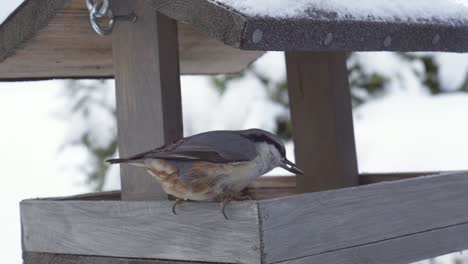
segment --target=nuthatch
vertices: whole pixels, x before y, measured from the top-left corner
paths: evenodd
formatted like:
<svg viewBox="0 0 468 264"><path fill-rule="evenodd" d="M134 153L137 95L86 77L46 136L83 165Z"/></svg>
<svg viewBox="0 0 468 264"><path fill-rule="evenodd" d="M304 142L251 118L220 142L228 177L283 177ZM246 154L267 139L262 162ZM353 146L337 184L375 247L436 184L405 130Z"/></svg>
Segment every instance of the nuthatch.
<svg viewBox="0 0 468 264"><path fill-rule="evenodd" d="M220 198L223 216L227 219L224 209L226 203L240 197L241 192L252 182L260 176L279 166L295 174L304 173L293 163L286 158L285 147L279 138L273 134L259 129L249 129L236 131L211 131L187 137L161 147L126 158L108 160L109 164L124 163L145 168L161 185L165 192L176 197L172 210L176 215L175 206L185 200L204 201Z"/></svg>

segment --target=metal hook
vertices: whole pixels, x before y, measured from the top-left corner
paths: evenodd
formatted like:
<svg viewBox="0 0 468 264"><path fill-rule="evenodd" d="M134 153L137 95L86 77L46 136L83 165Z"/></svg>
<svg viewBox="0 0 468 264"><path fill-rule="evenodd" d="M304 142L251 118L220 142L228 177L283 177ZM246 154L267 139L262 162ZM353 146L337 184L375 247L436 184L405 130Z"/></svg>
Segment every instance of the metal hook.
<svg viewBox="0 0 468 264"><path fill-rule="evenodd" d="M109 9L109 1L107 0L105 0L94 2L94 0L86 0L86 5L90 13L92 11L94 6L99 3L103 5L102 6L97 13L96 17L102 17L106 15L108 13Z"/></svg>
<svg viewBox="0 0 468 264"><path fill-rule="evenodd" d="M105 14L109 19L109 25L106 27L101 27L101 25L97 22L97 18L100 17L104 17L99 15L98 9L102 10L102 8L100 8L100 5L97 1L93 6L90 13L90 22L92 27L99 35L104 36L109 35L112 31L114 24L114 17L112 12L109 8Z"/></svg>
<svg viewBox="0 0 468 264"><path fill-rule="evenodd" d="M112 32L115 20L117 20L136 22L137 16L133 12L127 15L116 15L115 17L110 9L109 0L86 0L86 4L90 12L90 22L92 27L99 35L104 36L108 35ZM99 24L98 18L107 17L109 20L108 25L104 27Z"/></svg>

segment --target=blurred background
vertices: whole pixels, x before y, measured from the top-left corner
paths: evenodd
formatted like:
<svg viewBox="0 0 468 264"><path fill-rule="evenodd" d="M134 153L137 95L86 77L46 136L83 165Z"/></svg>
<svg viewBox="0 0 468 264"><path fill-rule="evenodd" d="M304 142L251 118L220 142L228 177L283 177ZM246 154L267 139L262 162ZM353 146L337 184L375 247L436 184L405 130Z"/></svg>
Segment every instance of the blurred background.
<svg viewBox="0 0 468 264"><path fill-rule="evenodd" d="M19 203L22 199L40 197L69 195L94 191L120 189L118 167L108 167L103 160L118 155L116 142L115 95L113 80L53 80L32 82L0 82L0 162L2 166L4 191L0 192L0 206L4 208L1 222L4 233L0 240L3 250L4 263L21 263ZM441 53L349 53L348 58L349 80L353 103L354 124L359 172L378 172L460 170L468 170L468 55ZM292 128L290 123L284 54L280 52L269 52L239 74L211 76L185 76L181 78L184 127L184 136L217 129L243 129L255 127L271 131L280 136L286 143L288 156L293 157ZM468 255L456 253L418 263L468 263ZM7 2L0 13L0 23L19 3ZM268 176L285 175L280 169L271 172Z"/></svg>

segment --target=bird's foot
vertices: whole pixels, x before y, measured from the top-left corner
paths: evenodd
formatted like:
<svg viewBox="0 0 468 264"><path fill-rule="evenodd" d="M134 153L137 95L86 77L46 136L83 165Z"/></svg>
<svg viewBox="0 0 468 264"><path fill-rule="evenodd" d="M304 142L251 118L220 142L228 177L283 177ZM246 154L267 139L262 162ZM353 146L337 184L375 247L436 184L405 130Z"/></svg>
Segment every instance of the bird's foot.
<svg viewBox="0 0 468 264"><path fill-rule="evenodd" d="M237 194L236 198L234 199L237 201L244 201L246 200L253 201L253 199L250 193L246 190L244 190Z"/></svg>
<svg viewBox="0 0 468 264"><path fill-rule="evenodd" d="M181 198L176 198L176 199L172 207L172 211L174 215L177 215L176 211L176 207L177 205L189 200Z"/></svg>
<svg viewBox="0 0 468 264"><path fill-rule="evenodd" d="M221 210L222 213L225 219L227 220L229 219L226 214L225 211L226 204L230 202L232 200L228 199L223 199L220 204Z"/></svg>
<svg viewBox="0 0 468 264"><path fill-rule="evenodd" d="M228 203L232 201L241 201L249 199L247 200L252 200L252 197L251 199L250 195L239 192L228 192L221 195L221 201L220 205L221 211L223 215L227 221L229 219L226 214L225 212L225 208Z"/></svg>

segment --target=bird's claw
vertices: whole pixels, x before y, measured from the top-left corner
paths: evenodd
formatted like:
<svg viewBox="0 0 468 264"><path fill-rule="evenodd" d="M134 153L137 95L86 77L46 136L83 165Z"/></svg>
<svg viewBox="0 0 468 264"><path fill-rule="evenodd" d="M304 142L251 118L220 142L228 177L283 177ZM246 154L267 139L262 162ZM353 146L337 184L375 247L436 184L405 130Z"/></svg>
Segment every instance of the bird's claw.
<svg viewBox="0 0 468 264"><path fill-rule="evenodd" d="M177 215L176 208L176 206L184 201L184 199L178 198L176 198L176 200L173 205L172 207L172 211L174 215Z"/></svg>
<svg viewBox="0 0 468 264"><path fill-rule="evenodd" d="M238 200L242 200L243 199L238 199L242 197L242 195L238 193L224 193L221 197L221 211L223 215L226 220L229 220L225 212L225 208L227 204L228 203L232 201Z"/></svg>
<svg viewBox="0 0 468 264"><path fill-rule="evenodd" d="M230 220L229 219L226 214L225 211L225 207L227 202L230 202L228 201L223 201L221 204L221 211L223 215L226 220Z"/></svg>

